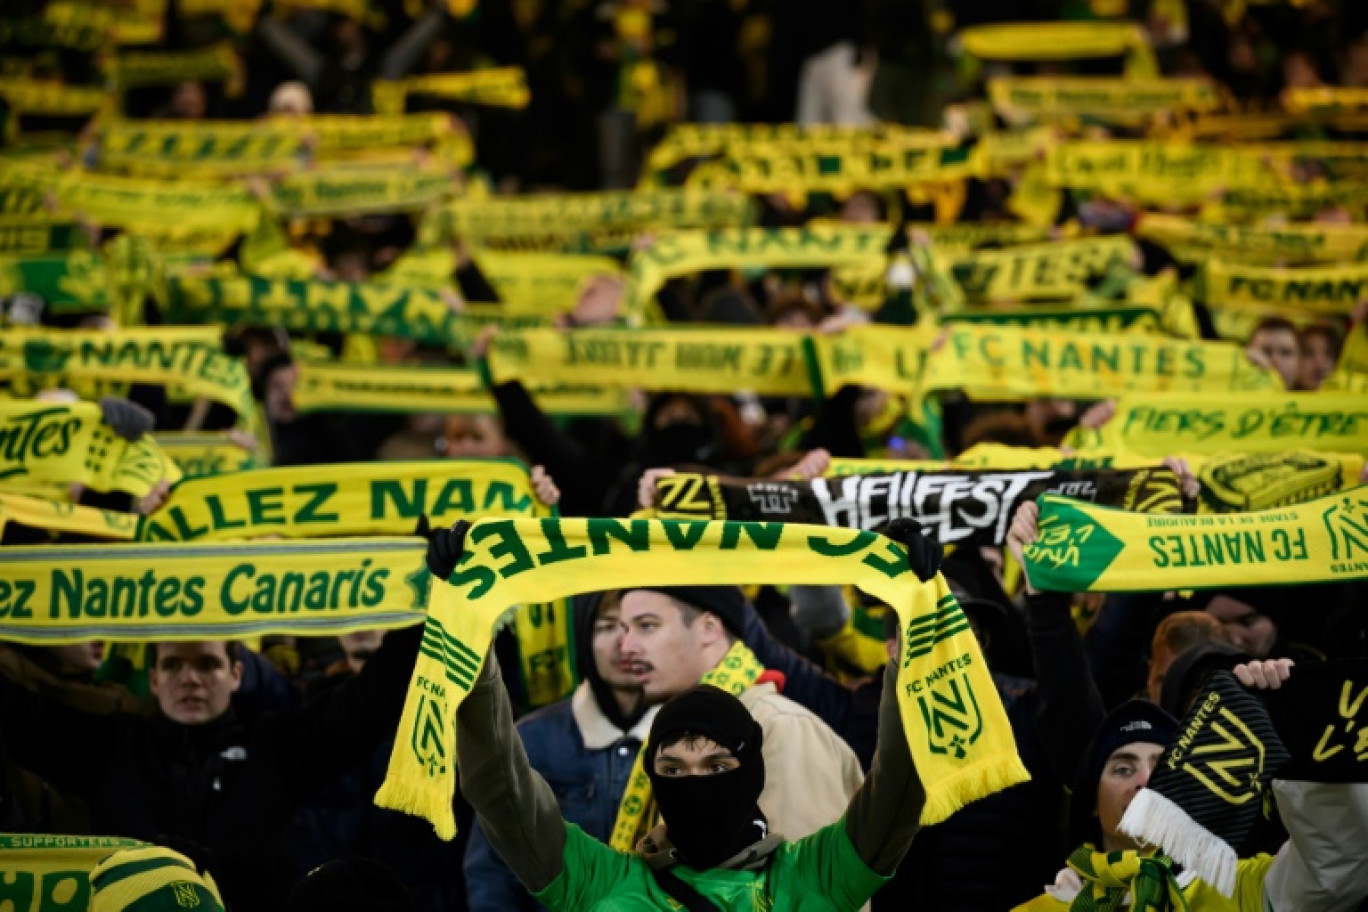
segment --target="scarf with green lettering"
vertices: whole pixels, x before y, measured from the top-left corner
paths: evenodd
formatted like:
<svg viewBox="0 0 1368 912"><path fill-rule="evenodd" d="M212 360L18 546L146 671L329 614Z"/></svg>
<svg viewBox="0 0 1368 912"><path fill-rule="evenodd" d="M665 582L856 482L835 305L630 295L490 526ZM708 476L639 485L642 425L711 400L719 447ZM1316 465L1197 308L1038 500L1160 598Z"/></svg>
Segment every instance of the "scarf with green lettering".
<svg viewBox="0 0 1368 912"><path fill-rule="evenodd" d="M456 785L455 716L485 663L497 621L509 605L602 590L606 578L622 589L638 585L735 584L780 580L792 584L854 584L897 610L904 638L898 688L905 737L929 799L920 817L925 825L943 820L966 803L1028 778L1016 754L1009 724L965 616L941 576L923 585L915 580L902 547L875 533L793 524L630 519L484 520L467 530L462 557L448 581L433 583L424 637L384 783L375 798L378 805L426 817L445 840L456 834L452 803Z"/></svg>
<svg viewBox="0 0 1368 912"><path fill-rule="evenodd" d="M1047 494L1039 498L1040 509L1037 538L1023 552L1032 585L1046 591L1081 592L1114 592L1197 589L1361 580L1368 579L1368 486L1361 486L1303 503L1260 511L1212 515L1160 515L1132 513Z"/></svg>

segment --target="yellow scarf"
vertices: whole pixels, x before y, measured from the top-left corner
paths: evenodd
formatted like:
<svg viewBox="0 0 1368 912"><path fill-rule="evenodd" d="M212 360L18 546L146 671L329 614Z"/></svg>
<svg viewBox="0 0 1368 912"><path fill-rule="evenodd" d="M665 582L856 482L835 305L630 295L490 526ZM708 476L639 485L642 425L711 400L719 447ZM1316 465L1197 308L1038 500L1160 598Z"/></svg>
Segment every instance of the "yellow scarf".
<svg viewBox="0 0 1368 912"><path fill-rule="evenodd" d="M354 365L310 362L301 365L293 400L299 412L356 410L395 413L443 413L496 414L498 410L477 372L468 370L410 367ZM622 415L630 409L626 393L620 389L606 389L576 382L544 385L529 381L528 387L544 412L559 415Z"/></svg>
<svg viewBox="0 0 1368 912"><path fill-rule="evenodd" d="M638 749L608 844L620 852L631 853L654 825L658 812L645 766L644 745ZM752 685L765 670L753 653L743 642L734 642L720 663L704 675L700 683L715 686L737 697Z"/></svg>
<svg viewBox="0 0 1368 912"><path fill-rule="evenodd" d="M139 518L135 515L59 502L18 494L0 492L0 532L11 522L31 528L58 533L72 533L95 538L119 541L132 541L135 535Z"/></svg>
<svg viewBox="0 0 1368 912"><path fill-rule="evenodd" d="M358 163L354 164L330 164L323 168L292 172L271 185L271 205L278 214L293 217L349 217L353 215L421 211L447 198L455 187L450 168L444 164L396 166L391 163Z"/></svg>
<svg viewBox="0 0 1368 912"><path fill-rule="evenodd" d="M104 424L100 406L90 402L68 403L0 400L0 487L25 486L34 482L78 483L98 491L121 491L141 497L160 481L176 482L181 472L148 434L130 443Z"/></svg>
<svg viewBox="0 0 1368 912"><path fill-rule="evenodd" d="M1268 306L1301 309L1327 315L1349 315L1368 292L1368 265L1318 266L1287 268L1241 265L1212 259L1206 262L1201 273L1201 285L1208 305L1253 307Z"/></svg>
<svg viewBox="0 0 1368 912"><path fill-rule="evenodd" d="M27 834L0 834L0 882L9 888L6 898L14 909L46 911L63 907L87 910L90 896L89 873L106 858L118 851L143 847L148 844L134 840L113 837ZM58 896L69 897L76 905L51 899Z"/></svg>
<svg viewBox="0 0 1368 912"><path fill-rule="evenodd" d="M454 737L456 713L485 661L497 620L509 605L599 590L610 577L615 587L691 583L736 584L770 580L806 584L854 584L892 606L899 614L904 640L898 690L907 740L928 797L921 819L927 825L944 819L968 802L1028 778L1013 745L1009 725L968 624L941 577L921 586L912 578L903 548L873 533L798 525L644 520L485 520L478 521L466 535L464 556L447 584L434 584L424 639L384 784L375 798L378 805L426 817L445 840L456 833L451 801L456 787Z"/></svg>
<svg viewBox="0 0 1368 912"><path fill-rule="evenodd" d="M1161 516L1130 513L1050 495L1041 496L1037 539L1025 549L1026 570L1033 585L1045 591L1098 592L1204 589L1232 586L1282 585L1368 579L1368 485L1300 504L1255 512L1197 516Z"/></svg>
<svg viewBox="0 0 1368 912"><path fill-rule="evenodd" d="M1140 79L1158 76L1158 68L1147 37L1140 25L1130 22L1078 21L1060 21L982 25L965 28L958 35L965 53L986 60L1066 60L1126 56L1126 76Z"/></svg>
<svg viewBox="0 0 1368 912"><path fill-rule="evenodd" d="M1180 217L1158 213L1145 213L1136 227L1137 235L1164 245L1175 257L1185 262L1201 263L1216 257L1228 263L1270 265L1333 264L1368 259L1368 225L1305 224L1297 223L1267 226L1194 221Z"/></svg>
<svg viewBox="0 0 1368 912"><path fill-rule="evenodd" d="M360 630L409 626L423 620L429 583L421 538L357 539L330 541L279 541L153 545L126 544L30 547L0 550L0 576L10 587L8 610L0 620L0 639L45 645L102 639L141 640L240 638L265 634L333 635Z"/></svg>
<svg viewBox="0 0 1368 912"><path fill-rule="evenodd" d="M1368 405L1362 396L1351 393L1301 393L1268 391L1263 393L1229 393L1217 395L1152 393L1125 395L1118 400L1115 416L1099 432L1074 430L1064 444L1085 451L1098 447L1155 456L1183 453L1223 454L1232 452L1255 453L1279 452L1294 446L1334 452L1368 453Z"/></svg>
<svg viewBox="0 0 1368 912"><path fill-rule="evenodd" d="M519 67L502 67L462 73L446 73L413 77L393 81L379 80L372 84L372 93L375 110L380 114L391 115L402 113L408 94L420 94L470 104L518 109L525 108L531 100L524 70Z"/></svg>
<svg viewBox="0 0 1368 912"><path fill-rule="evenodd" d="M971 301L980 301L1073 298L1086 291L1089 285L1114 266L1127 266L1137 254L1136 246L1127 237L1114 236L991 250L977 251L951 259L946 266Z"/></svg>
<svg viewBox="0 0 1368 912"><path fill-rule="evenodd" d="M1138 126L1161 114L1213 110L1220 106L1221 100L1215 85L1211 81L1196 79L1128 79L1097 77L999 77L988 80L988 95L995 109L1008 123L1089 121Z"/></svg>
<svg viewBox="0 0 1368 912"><path fill-rule="evenodd" d="M209 476L264 467L263 456L259 451L245 447L223 432L159 432L153 436L157 443L176 464L186 477Z"/></svg>
<svg viewBox="0 0 1368 912"><path fill-rule="evenodd" d="M433 527L447 527L458 518L492 515L544 516L551 512L533 495L526 467L515 460L436 460L428 462L386 462L270 468L182 480L164 506L141 522L138 538L143 541L212 541L276 536L289 538L412 534L419 519L426 516Z"/></svg>
<svg viewBox="0 0 1368 912"><path fill-rule="evenodd" d="M747 389L763 395L807 395L810 388L801 334L783 330L699 329L590 329L565 332L553 329L529 329L499 334L490 350L490 367L496 383L514 378L544 384L585 383L603 387L723 393Z"/></svg>

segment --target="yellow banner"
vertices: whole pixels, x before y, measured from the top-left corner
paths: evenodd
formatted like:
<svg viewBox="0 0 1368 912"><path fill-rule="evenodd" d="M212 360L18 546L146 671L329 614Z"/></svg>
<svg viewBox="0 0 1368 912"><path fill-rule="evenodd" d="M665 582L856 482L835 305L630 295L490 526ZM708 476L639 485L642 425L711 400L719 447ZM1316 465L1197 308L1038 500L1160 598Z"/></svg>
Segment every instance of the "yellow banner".
<svg viewBox="0 0 1368 912"><path fill-rule="evenodd" d="M181 472L148 434L129 442L104 423L100 405L88 402L69 403L0 400L0 487L23 487L36 482L78 483L98 491L121 491L142 497L160 481L177 482Z"/></svg>
<svg viewBox="0 0 1368 912"><path fill-rule="evenodd" d="M1241 346L1226 343L1193 341L1138 335L1109 336L999 327L955 325L949 329L943 345L931 352L926 361L924 390L960 389L974 399L1009 401L1044 396L1085 399L1135 392L1198 392L1279 391L1282 386L1277 374L1252 365Z"/></svg>
<svg viewBox="0 0 1368 912"><path fill-rule="evenodd" d="M588 234L722 228L750 222L750 203L743 194L673 189L655 189L647 191L624 191L451 200L434 213L424 225L425 241L438 244L457 236L482 246L492 241L524 240L529 241L559 240Z"/></svg>
<svg viewBox="0 0 1368 912"><path fill-rule="evenodd" d="M418 521L426 515L433 528L446 528L458 519L482 516L549 516L551 511L535 498L525 465L515 460L438 460L422 462L386 462L270 468L185 480L177 484L165 506L143 519L138 530L139 541L215 541L263 537L304 538L414 534Z"/></svg>
<svg viewBox="0 0 1368 912"><path fill-rule="evenodd" d="M180 469L185 477L190 478L223 474L264 467L264 458L260 452L243 445L241 437L224 432L160 432L153 435L156 442Z"/></svg>
<svg viewBox="0 0 1368 912"><path fill-rule="evenodd" d="M1127 236L1109 236L974 252L949 259L946 267L970 301L1002 301L1048 299L1071 299L1081 294L1098 281L1114 266L1129 266L1138 260L1138 250Z"/></svg>
<svg viewBox="0 0 1368 912"><path fill-rule="evenodd" d="M805 396L812 392L800 334L785 330L685 329L596 329L574 330L535 329L500 333L490 349L490 366L496 382L514 379L539 385L582 383L613 389L681 390L691 392L729 394L743 389L762 395Z"/></svg>
<svg viewBox="0 0 1368 912"><path fill-rule="evenodd" d="M1368 454L1368 401L1356 393L1304 393L1271 391L1262 393L1225 393L1211 396L1151 393L1124 395L1118 400L1115 416L1098 431L1073 430L1065 444L1080 450L1100 448L1158 456L1185 453L1217 454L1278 452L1303 447L1319 451Z"/></svg>
<svg viewBox="0 0 1368 912"><path fill-rule="evenodd" d="M200 227L250 231L259 218L259 206L249 192L241 188L208 186L200 182L154 181L94 174L76 171L58 172L35 166L7 164L0 166L0 187L37 195L40 200L49 195L64 209L105 225L163 225L181 228Z"/></svg>
<svg viewBox="0 0 1368 912"><path fill-rule="evenodd" d="M1207 304L1222 306L1266 306L1313 311L1323 314L1350 315L1358 303L1368 297L1368 265L1324 266L1297 268L1263 267L1229 263L1219 260L1209 260L1201 272L1203 290Z"/></svg>
<svg viewBox="0 0 1368 912"><path fill-rule="evenodd" d="M258 412L244 363L219 351L220 337L216 328L157 327L100 331L41 331L13 330L0 333L0 375L13 385L26 384L33 388L111 384L116 391L122 385L142 383L165 386L232 407L248 429L256 428Z"/></svg>
<svg viewBox="0 0 1368 912"><path fill-rule="evenodd" d="M133 541L138 525L138 515L117 512L0 491L0 532L11 522L27 527L57 533L68 533L115 541Z"/></svg>
<svg viewBox="0 0 1368 912"><path fill-rule="evenodd" d="M392 165L333 165L326 168L292 173L271 184L271 202L276 211L287 216L341 217L354 215L420 211L448 197L457 187L451 168L444 165L396 167Z"/></svg>
<svg viewBox="0 0 1368 912"><path fill-rule="evenodd" d="M429 575L425 566L423 541L418 538L360 538L332 541L270 541L250 543L127 544L27 547L0 551L0 639L43 645L100 640L238 639L268 634L335 635L359 630L408 626L424 621Z"/></svg>
<svg viewBox="0 0 1368 912"><path fill-rule="evenodd" d="M446 413L497 414L497 408L476 372L465 370L308 363L301 366L293 400L298 411L352 411L441 414ZM543 412L561 415L620 415L630 410L629 400L621 390L599 388L580 381L572 381L566 384L545 386L531 382L527 384Z"/></svg>
<svg viewBox="0 0 1368 912"><path fill-rule="evenodd" d="M1158 69L1144 29L1136 23L1119 21L1057 21L990 24L973 26L959 31L958 38L965 52L975 57L990 60L1070 60L1125 56L1127 75L1136 78L1151 78L1158 75Z"/></svg>
<svg viewBox="0 0 1368 912"><path fill-rule="evenodd" d="M1098 77L1049 77L999 77L988 80L988 94L995 109L1008 123L1015 124L1043 121L1084 120L1127 125L1141 125L1160 114L1215 110L1222 102L1214 82L1200 79L1129 79Z"/></svg>
<svg viewBox="0 0 1368 912"><path fill-rule="evenodd" d="M525 73L521 67L503 67L462 73L442 73L391 81L379 80L372 84L373 103L378 114L390 115L402 113L408 95L414 94L477 105L518 109L525 108L531 100Z"/></svg>
<svg viewBox="0 0 1368 912"><path fill-rule="evenodd" d="M887 227L830 226L811 228L756 228L709 231L680 231L661 236L650 247L635 254L629 264L633 280L632 296L639 306L644 306L668 280L706 270L761 267L778 268L856 267L884 261L891 230Z"/></svg>
<svg viewBox="0 0 1368 912"><path fill-rule="evenodd" d="M1228 262L1270 266L1285 265L1330 264L1368 260L1368 225L1297 223L1253 225L1198 221L1159 213L1144 213L1135 228L1138 236L1161 244L1176 258L1184 262L1198 263L1215 258Z"/></svg>

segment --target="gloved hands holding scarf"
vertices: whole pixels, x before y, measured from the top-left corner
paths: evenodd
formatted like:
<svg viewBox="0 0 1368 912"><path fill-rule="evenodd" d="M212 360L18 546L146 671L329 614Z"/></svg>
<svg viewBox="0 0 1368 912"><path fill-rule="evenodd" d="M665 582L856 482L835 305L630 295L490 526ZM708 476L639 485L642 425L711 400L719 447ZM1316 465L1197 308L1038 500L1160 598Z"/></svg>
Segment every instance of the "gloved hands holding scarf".
<svg viewBox="0 0 1368 912"><path fill-rule="evenodd" d="M897 518L880 525L875 531L903 545L907 551L910 568L923 583L935 577L944 559L944 546L925 534L920 523L912 518Z"/></svg>

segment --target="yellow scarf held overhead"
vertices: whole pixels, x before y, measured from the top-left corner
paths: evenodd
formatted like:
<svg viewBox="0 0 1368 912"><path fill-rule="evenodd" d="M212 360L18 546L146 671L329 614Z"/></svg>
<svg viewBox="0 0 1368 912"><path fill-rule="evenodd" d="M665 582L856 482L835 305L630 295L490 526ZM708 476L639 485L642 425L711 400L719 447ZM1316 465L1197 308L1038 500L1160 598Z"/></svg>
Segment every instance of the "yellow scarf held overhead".
<svg viewBox="0 0 1368 912"><path fill-rule="evenodd" d="M421 538L357 539L330 541L280 541L151 545L133 544L42 546L0 550L0 577L12 587L8 613L0 620L0 639L44 645L96 640L239 639L263 634L334 635L361 630L410 626L423 620L429 580Z"/></svg>
<svg viewBox="0 0 1368 912"><path fill-rule="evenodd" d="M1277 373L1252 365L1242 347L1227 343L1182 340L1140 335L1101 335L960 324L950 327L944 343L927 356L922 387L925 391L960 389L973 399L1014 401L1041 396L1092 398L1130 392L1280 391L1282 385Z"/></svg>
<svg viewBox="0 0 1368 912"><path fill-rule="evenodd" d="M477 264L510 312L522 313L530 311L541 314L567 313L573 310L586 281L595 276L620 276L622 270L611 257L544 253L510 253L481 250L474 256Z"/></svg>
<svg viewBox="0 0 1368 912"><path fill-rule="evenodd" d="M1013 124L1046 121L1097 121L1127 125L1141 125L1158 114L1213 110L1220 106L1220 97L1215 83L1199 79L1127 79L1100 77L1001 77L988 80L988 93L994 107L1004 119Z"/></svg>
<svg viewBox="0 0 1368 912"><path fill-rule="evenodd" d="M378 114L395 115L403 112L408 94L418 94L475 105L521 109L530 103L530 93L522 67L503 67L462 73L446 73L412 77L394 81L380 80L372 84L373 104Z"/></svg>
<svg viewBox="0 0 1368 912"><path fill-rule="evenodd" d="M372 366L309 362L301 365L292 401L301 413L323 411L346 412L497 414L499 410L476 371L381 365ZM542 410L554 415L621 415L631 409L625 391L579 382L543 385L534 380L526 384Z"/></svg>
<svg viewBox="0 0 1368 912"><path fill-rule="evenodd" d="M608 844L622 853L633 853L641 839L647 835L656 822L658 811L646 770L645 745L640 745L637 751ZM765 670L752 651L741 642L734 642L719 664L704 675L700 683L714 686L738 697L760 677Z"/></svg>
<svg viewBox="0 0 1368 912"><path fill-rule="evenodd" d="M1151 79L1158 75L1158 67L1143 28L1134 22L1060 21L980 25L963 29L959 34L960 44L969 55L987 60L1068 60L1126 56L1126 76Z"/></svg>
<svg viewBox="0 0 1368 912"><path fill-rule="evenodd" d="M1128 266L1140 256L1134 243L1127 237L1113 236L1100 238L1082 239L993 250L981 250L950 258L945 265L971 301L1000 301L1074 298L1084 292L1114 266Z"/></svg>
<svg viewBox="0 0 1368 912"><path fill-rule="evenodd" d="M793 524L594 519L584 520L485 520L469 529L460 563L448 582L434 582L424 637L384 783L375 798L378 805L426 817L445 840L456 834L452 803L456 785L455 719L461 702L473 685L487 656L498 618L511 604L558 599L602 588L606 577L619 587L708 583L730 585L767 581L818 585L853 584L897 610L904 642L898 677L899 704L910 750L928 797L920 819L925 825L941 821L969 802L1028 778L1011 738L1011 729L966 618L940 575L925 585L915 580L902 547L876 534Z"/></svg>
<svg viewBox="0 0 1368 912"><path fill-rule="evenodd" d="M1208 305L1221 306L1294 308L1324 315L1349 315L1368 292L1368 264L1290 268L1239 265L1212 259L1206 262L1200 275L1200 286Z"/></svg>
<svg viewBox="0 0 1368 912"><path fill-rule="evenodd" d="M1047 591L1104 592L1171 590L1346 581L1368 579L1368 487L1358 487L1309 502L1262 511L1200 516L1161 516L1131 513L1051 495L1041 496L1037 539L1025 549L1026 570L1034 586Z"/></svg>
<svg viewBox="0 0 1368 912"><path fill-rule="evenodd" d="M180 479L180 471L148 434L129 442L104 423L100 406L90 402L0 401L0 487L25 486L35 482L78 483L97 491L120 491L140 497L146 495L161 479L173 483Z"/></svg>
<svg viewBox="0 0 1368 912"><path fill-rule="evenodd" d="M633 255L629 265L633 280L631 294L637 307L644 307L670 279L712 269L852 267L883 262L891 231L888 227L831 226L812 228L755 228L709 231L682 231L661 236L648 248Z"/></svg>
<svg viewBox="0 0 1368 912"><path fill-rule="evenodd" d="M1146 213L1140 218L1136 230L1137 235L1162 245L1183 262L1201 263L1211 259L1262 266L1331 264L1368 260L1368 225L1347 225L1308 223L1292 223L1267 226L1195 221L1181 217L1157 213Z"/></svg>
<svg viewBox="0 0 1368 912"><path fill-rule="evenodd" d="M163 508L143 519L138 536L141 541L192 541L246 539L264 536L291 538L413 534L419 520L426 515L433 527L445 527L461 517L513 515L540 516L550 512L533 494L526 467L515 460L435 460L420 462L386 462L270 468L184 480L177 485Z"/></svg>
<svg viewBox="0 0 1368 912"><path fill-rule="evenodd" d="M1303 447L1337 453L1368 453L1368 401L1356 393L1306 393L1269 391L1264 393L1180 394L1140 393L1119 397L1114 417L1098 431L1074 430L1064 443L1084 453L1098 447L1160 457L1178 453L1268 453Z"/></svg>
<svg viewBox="0 0 1368 912"><path fill-rule="evenodd" d="M136 515L117 512L0 491L0 532L11 522L34 529L40 529L55 533L67 533L114 541L130 541L134 539L139 519Z"/></svg>
<svg viewBox="0 0 1368 912"><path fill-rule="evenodd" d="M500 333L490 349L490 366L495 382L517 379L539 385L583 383L606 388L664 390L725 394L744 389L765 395L809 395L811 387L802 347L803 335L789 331L752 329L742 334L733 329L588 329L565 332L552 329L532 329Z"/></svg>
<svg viewBox="0 0 1368 912"><path fill-rule="evenodd" d="M168 432L155 433L154 438L157 443L176 464L186 478L224 474L264 467L263 455L258 450L245 445L246 441L235 439L226 432Z"/></svg>

